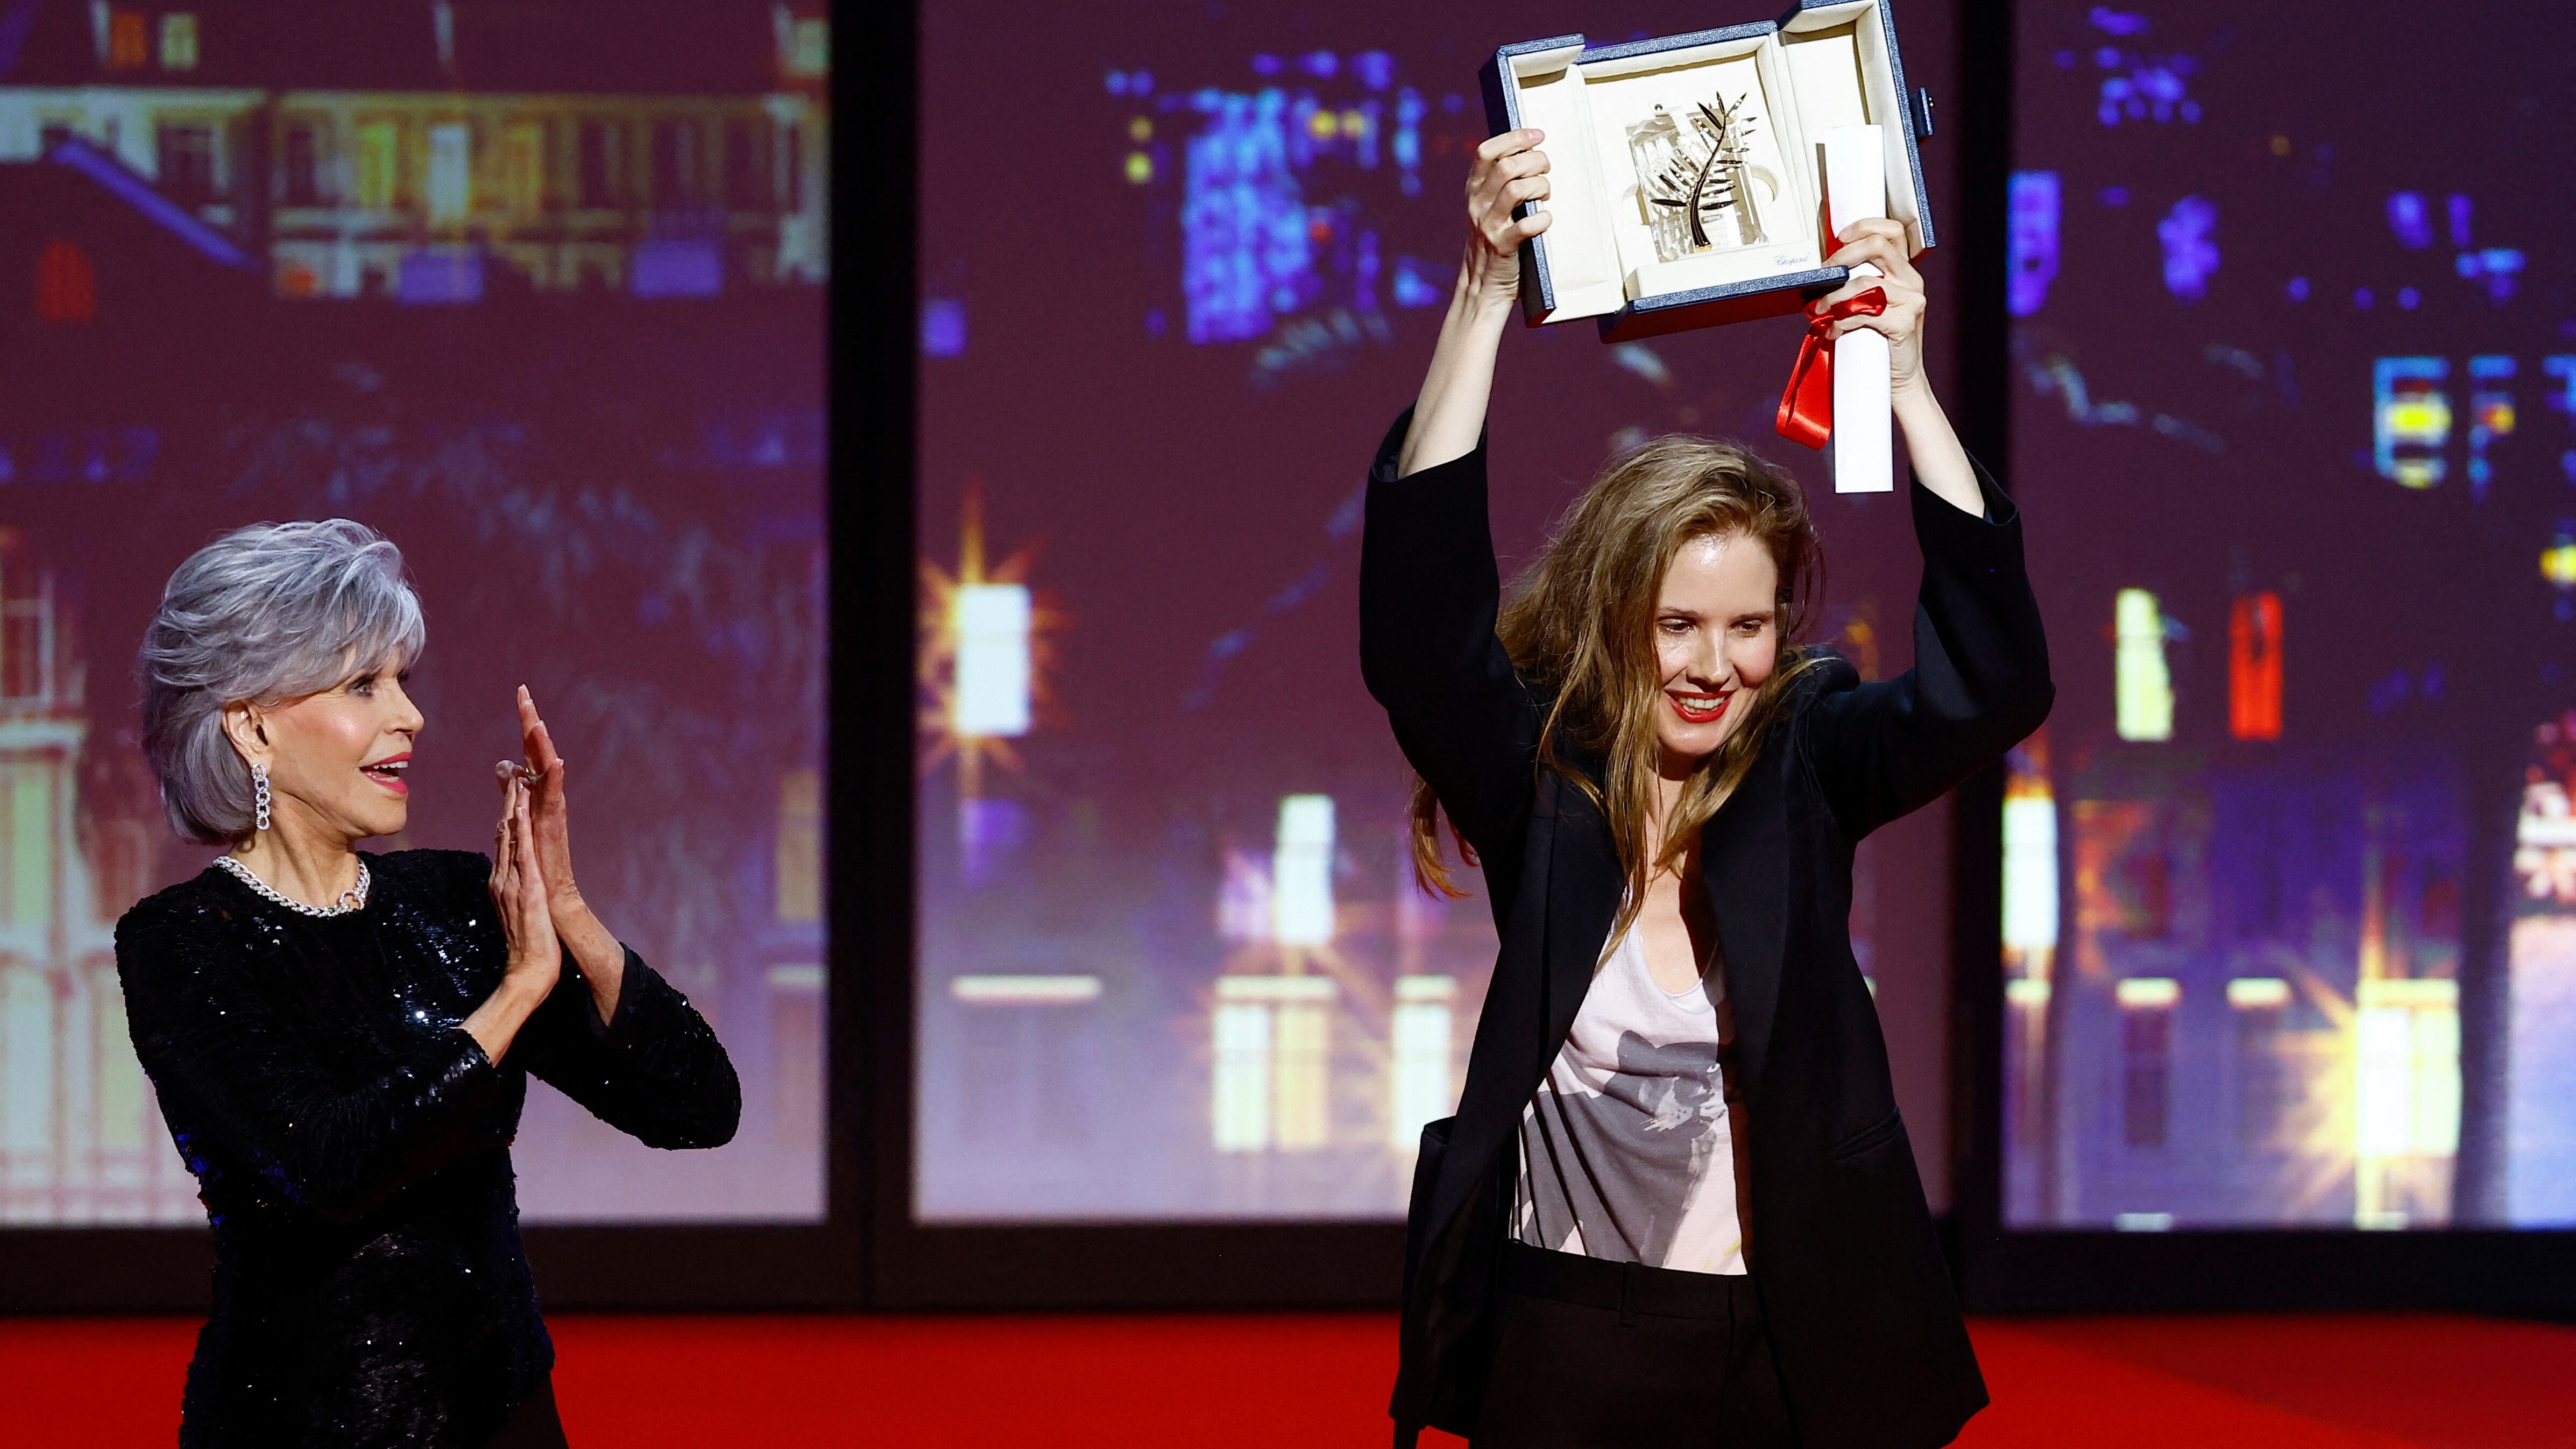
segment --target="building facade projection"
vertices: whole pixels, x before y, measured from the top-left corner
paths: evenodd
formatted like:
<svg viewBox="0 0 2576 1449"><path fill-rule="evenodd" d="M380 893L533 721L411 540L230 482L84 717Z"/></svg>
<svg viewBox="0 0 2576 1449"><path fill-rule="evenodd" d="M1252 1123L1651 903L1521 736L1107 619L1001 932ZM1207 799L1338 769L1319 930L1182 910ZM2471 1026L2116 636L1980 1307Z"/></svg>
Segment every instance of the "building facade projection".
<svg viewBox="0 0 2576 1449"><path fill-rule="evenodd" d="M649 296L707 296L731 287L820 282L829 272L828 111L822 15L779 5L770 28L775 47L760 94L734 91L732 72L663 59L640 88L607 53L543 76L476 54L454 25L407 27L408 6L339 22L383 46L363 85L314 87L294 37L225 33L223 16L162 15L157 49L111 25L102 46L44 45L42 29L0 89L0 161L42 159L68 140L92 146L175 204L259 255L281 297L387 296L419 303L476 301L488 287L609 288Z"/></svg>
<svg viewBox="0 0 2576 1449"><path fill-rule="evenodd" d="M94 755L85 698L85 668L54 576L17 529L0 529L0 1225L183 1222L199 1218L194 1181L177 1156L129 1042L114 958L114 918L141 893L162 826L146 789L85 793L84 782L116 775L112 762ZM143 810L112 808L118 798Z"/></svg>

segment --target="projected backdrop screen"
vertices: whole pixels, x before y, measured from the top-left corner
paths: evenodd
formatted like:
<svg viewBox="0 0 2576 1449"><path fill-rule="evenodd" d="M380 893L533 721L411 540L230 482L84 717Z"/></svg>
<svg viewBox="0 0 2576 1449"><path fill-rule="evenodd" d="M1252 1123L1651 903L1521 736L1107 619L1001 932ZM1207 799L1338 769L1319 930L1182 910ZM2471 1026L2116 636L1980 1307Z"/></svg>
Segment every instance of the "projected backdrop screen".
<svg viewBox="0 0 2576 1449"><path fill-rule="evenodd" d="M2131 7L2028 0L2019 8L2019 143L2010 195L2015 479L2030 516L2061 694L2047 733L2015 756L2005 814L2009 1222L2080 1227L2567 1225L2576 1222L2576 428L2576 318L2562 181L2576 166L2561 48L2535 42L2525 7L2171 3Z"/></svg>
<svg viewBox="0 0 2576 1449"><path fill-rule="evenodd" d="M1443 904L1409 886L1403 846L1407 771L1357 674L1355 589L1362 477L1380 435L1417 390L1461 255L1467 153L1485 134L1475 72L1496 45L1582 28L1603 42L1770 17L1764 7L1626 3L1424 7L1135 4L1103 10L939 0L925 8L922 266L921 689L916 1210L926 1219L1400 1216L1420 1125L1451 1110L1495 945L1486 895ZM1509 570L1613 450L1675 428L1745 437L1823 487L1816 457L1775 437L1771 421L1800 328L1783 319L1610 348L1588 322L1507 336L1493 416L1495 537ZM1939 1131L1942 839L1937 819L1864 852L1853 925L1907 1080L1935 1083L1914 1120ZM1821 630L1871 673L1905 668L1917 563L1901 497L1818 499L1836 584ZM1939 57L1946 33L1908 27L1904 43Z"/></svg>
<svg viewBox="0 0 2576 1449"><path fill-rule="evenodd" d="M430 645L409 686L424 713L409 832L374 848L489 846L493 760L517 753L512 689L530 685L572 767L576 860L601 917L696 1002L743 1073L747 1108L738 1140L710 1154L655 1153L537 1089L513 1151L530 1219L813 1219L821 1214L823 944L819 898L826 29L821 6L572 0L543 5L458 4L13 7L0 25L0 1225L203 1221L125 1034L110 932L135 898L204 869L211 850L171 839L138 751L133 655L169 571L215 534L257 520L351 516L387 533L406 553L426 607Z"/></svg>

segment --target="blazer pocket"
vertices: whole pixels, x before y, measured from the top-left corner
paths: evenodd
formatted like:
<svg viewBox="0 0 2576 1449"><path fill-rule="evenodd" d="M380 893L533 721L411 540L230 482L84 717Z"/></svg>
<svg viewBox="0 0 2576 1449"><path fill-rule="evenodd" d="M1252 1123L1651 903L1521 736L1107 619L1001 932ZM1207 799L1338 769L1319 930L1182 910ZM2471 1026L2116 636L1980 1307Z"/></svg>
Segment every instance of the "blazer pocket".
<svg viewBox="0 0 2576 1449"><path fill-rule="evenodd" d="M1846 1161L1882 1144L1896 1135L1901 1129L1901 1117L1897 1110L1891 1109L1883 1118L1849 1137L1832 1149L1828 1159L1835 1162Z"/></svg>
<svg viewBox="0 0 2576 1449"><path fill-rule="evenodd" d="M1412 1178L1408 1202L1403 1280L1404 1301L1410 1305L1414 1275L1432 1227L1430 1216L1440 1172L1456 1117L1452 1116L1427 1123L1422 1130L1419 1151Z"/></svg>
<svg viewBox="0 0 2576 1449"><path fill-rule="evenodd" d="M1427 1217L1456 1116L1429 1121L1423 1128L1409 1196L1408 1217L1418 1219Z"/></svg>

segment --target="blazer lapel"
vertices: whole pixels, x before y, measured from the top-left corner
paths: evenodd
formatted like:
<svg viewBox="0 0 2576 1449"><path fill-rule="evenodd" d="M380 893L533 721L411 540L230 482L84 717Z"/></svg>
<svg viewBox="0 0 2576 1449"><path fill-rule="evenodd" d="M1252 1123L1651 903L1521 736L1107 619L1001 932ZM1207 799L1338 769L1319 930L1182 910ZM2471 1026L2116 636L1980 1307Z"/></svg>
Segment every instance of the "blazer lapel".
<svg viewBox="0 0 2576 1449"><path fill-rule="evenodd" d="M1546 784L1556 800L1556 851L1550 875L1542 1046L1530 1088L1534 1091L1571 1029L1600 962L1626 886L1606 821L1582 790L1551 772Z"/></svg>
<svg viewBox="0 0 2576 1449"><path fill-rule="evenodd" d="M1788 846L1781 776L1790 753L1787 728L1775 728L1761 755L1733 795L1702 830L1702 872L1724 954L1725 984L1735 1035L1734 1051L1748 1084L1759 1080L1775 1017L1781 983L1788 902Z"/></svg>

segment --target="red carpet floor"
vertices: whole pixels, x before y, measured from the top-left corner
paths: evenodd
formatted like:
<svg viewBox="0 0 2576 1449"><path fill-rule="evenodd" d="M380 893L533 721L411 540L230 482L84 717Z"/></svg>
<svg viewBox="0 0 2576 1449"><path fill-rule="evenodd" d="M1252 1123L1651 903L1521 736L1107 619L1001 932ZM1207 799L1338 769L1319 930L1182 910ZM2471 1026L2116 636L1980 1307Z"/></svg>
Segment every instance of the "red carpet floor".
<svg viewBox="0 0 2576 1449"><path fill-rule="evenodd" d="M557 1317L559 1397L574 1443L585 1449L796 1449L800 1446L1222 1446L1233 1449L1382 1445L1393 1326L1385 1316L947 1318L619 1317ZM2576 1329L2430 1315L1987 1320L1976 1324L1977 1346L1996 1400L1959 1441L1974 1449L2576 1449ZM193 1324L171 1320L0 1320L0 1443L11 1449L172 1444Z"/></svg>

